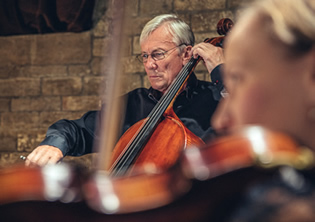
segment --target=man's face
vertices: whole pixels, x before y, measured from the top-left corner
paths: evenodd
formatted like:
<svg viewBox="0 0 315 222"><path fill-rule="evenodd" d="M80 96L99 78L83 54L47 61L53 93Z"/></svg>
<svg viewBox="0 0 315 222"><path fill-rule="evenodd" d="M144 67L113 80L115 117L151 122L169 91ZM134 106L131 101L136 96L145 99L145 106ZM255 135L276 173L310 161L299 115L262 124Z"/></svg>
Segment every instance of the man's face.
<svg viewBox="0 0 315 222"><path fill-rule="evenodd" d="M152 88L164 93L187 61L187 58L185 58L185 52L179 54L179 47L172 50L177 45L172 41L173 37L167 30L164 25L162 25L149 35L141 44L141 48L142 54L146 54L151 55L151 53L159 51L170 51L165 54L165 58L161 60L155 61L150 55L148 59L144 64L145 69L150 83Z"/></svg>

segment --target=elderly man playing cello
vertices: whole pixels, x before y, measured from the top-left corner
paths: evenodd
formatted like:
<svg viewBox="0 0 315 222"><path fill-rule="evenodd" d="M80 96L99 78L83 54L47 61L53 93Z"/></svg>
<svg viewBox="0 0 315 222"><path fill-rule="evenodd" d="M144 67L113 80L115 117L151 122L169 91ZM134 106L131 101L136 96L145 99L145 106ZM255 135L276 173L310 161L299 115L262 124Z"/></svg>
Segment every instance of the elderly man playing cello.
<svg viewBox="0 0 315 222"><path fill-rule="evenodd" d="M175 15L166 15L157 16L146 24L140 36L141 54L137 57L143 64L148 78L151 85L150 89L142 88L138 88L128 93L123 97L127 97L126 111L123 118L123 132L140 120L146 118L186 63L193 57L201 56L209 73L219 72L219 65L223 63L223 53L221 48L212 45L208 43L201 43L194 46L194 36L189 26ZM26 158L26 165L42 165L59 162L66 155L77 156L92 152L93 143L97 136L95 132L97 120L100 112L94 111L90 111L83 115L80 119L74 120L62 120L58 121L48 128L45 140ZM188 129L202 139L213 132L210 123L211 117L215 110L220 97L216 87L212 82L201 81L192 73L186 83L184 90L177 96L173 107L176 114Z"/></svg>

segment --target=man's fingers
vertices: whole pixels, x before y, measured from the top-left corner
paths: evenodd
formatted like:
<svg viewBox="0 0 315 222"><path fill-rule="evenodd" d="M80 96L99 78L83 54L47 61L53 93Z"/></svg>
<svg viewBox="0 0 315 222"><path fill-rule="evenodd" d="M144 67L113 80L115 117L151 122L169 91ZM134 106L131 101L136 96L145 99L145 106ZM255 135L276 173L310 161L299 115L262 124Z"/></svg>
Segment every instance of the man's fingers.
<svg viewBox="0 0 315 222"><path fill-rule="evenodd" d="M34 149L32 153L28 155L25 164L27 166L43 166L47 164L54 164L60 161L63 157L61 150L55 147L46 145L42 145L44 146L40 146L35 149Z"/></svg>

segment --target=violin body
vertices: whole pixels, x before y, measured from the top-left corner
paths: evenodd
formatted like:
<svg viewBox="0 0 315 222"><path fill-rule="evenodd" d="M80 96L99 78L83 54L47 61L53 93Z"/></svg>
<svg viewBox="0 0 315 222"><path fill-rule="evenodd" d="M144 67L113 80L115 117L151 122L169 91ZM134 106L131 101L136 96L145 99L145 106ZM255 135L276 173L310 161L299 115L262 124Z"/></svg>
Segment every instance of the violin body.
<svg viewBox="0 0 315 222"><path fill-rule="evenodd" d="M0 218L6 221L54 221L58 220L83 221L138 221L157 221L224 221L228 207L232 206L247 189L254 184L261 183L273 177L275 172L283 166L290 166L296 169L312 169L314 162L313 153L307 150L301 149L294 140L284 134L272 132L256 126L251 126L238 131L232 134L211 141L200 148L196 147L183 151L176 163L166 171L154 173L139 173L124 177L117 177L113 178L101 171L85 174L80 170L76 170L68 166L64 171L71 180L54 176L63 172L59 170L64 165L54 165L41 168L18 168L0 171L0 184L7 186L0 189ZM18 187L22 188L38 184L37 189L32 189L22 195L15 195ZM30 183L22 176L13 180L11 178L19 173L28 176L33 179ZM59 189L47 188L48 185L54 185ZM59 191L54 196L53 191ZM53 169L57 169L57 173Z"/></svg>
<svg viewBox="0 0 315 222"><path fill-rule="evenodd" d="M273 171L261 172L254 169L244 169L236 172L218 177L210 181L192 181L188 184L192 187L185 195L180 196L164 205L158 202L159 207L154 206L158 203L151 206L149 204L153 202L150 196L161 194L159 193L152 193L142 205L147 205L146 210L140 210L132 212L122 213L105 213L98 211L101 205L94 208L85 200L77 202L64 203L61 201L56 201L52 202L43 200L21 201L3 205L0 205L0 216L2 221L18 222L22 221L27 222L42 221L53 222L57 221L96 222L106 221L115 222L162 222L160 221L171 222L177 221L186 222L200 222L213 221L214 218L219 218L226 213L226 201L229 202L237 200L242 192L254 181L259 182L263 181L267 178L273 177ZM129 190L129 192L138 193L138 190ZM231 185L231 181L239 181L235 184ZM128 205L135 202L131 201Z"/></svg>

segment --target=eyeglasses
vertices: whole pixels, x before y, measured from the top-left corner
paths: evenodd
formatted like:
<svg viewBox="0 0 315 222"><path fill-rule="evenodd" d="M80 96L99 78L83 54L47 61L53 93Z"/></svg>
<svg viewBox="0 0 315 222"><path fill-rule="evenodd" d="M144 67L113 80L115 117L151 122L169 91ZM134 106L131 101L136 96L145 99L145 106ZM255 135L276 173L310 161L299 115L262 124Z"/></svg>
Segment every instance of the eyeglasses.
<svg viewBox="0 0 315 222"><path fill-rule="evenodd" d="M165 58L167 53L183 45L187 45L184 43L181 44L170 49L166 51L162 50L157 50L153 52L150 54L141 54L136 56L136 57L141 63L145 63L147 62L149 57L151 56L152 59L156 61L161 60Z"/></svg>

